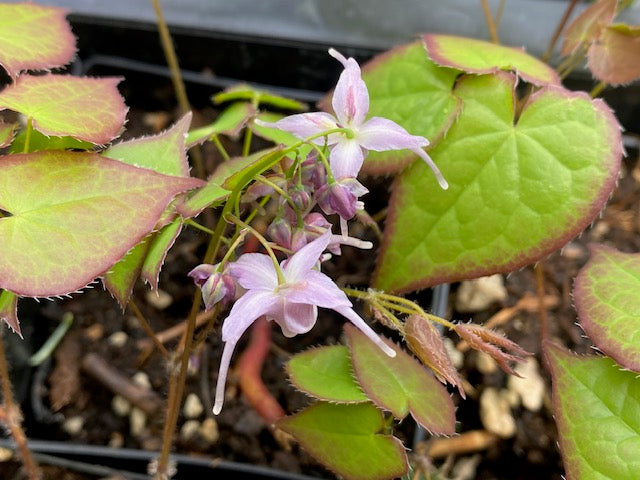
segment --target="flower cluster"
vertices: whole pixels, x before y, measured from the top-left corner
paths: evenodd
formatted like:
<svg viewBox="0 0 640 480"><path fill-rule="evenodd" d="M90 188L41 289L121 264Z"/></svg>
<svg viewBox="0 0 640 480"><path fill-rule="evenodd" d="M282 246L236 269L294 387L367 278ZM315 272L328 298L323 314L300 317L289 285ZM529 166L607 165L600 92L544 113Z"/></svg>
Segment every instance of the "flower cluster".
<svg viewBox="0 0 640 480"><path fill-rule="evenodd" d="M423 148L429 144L423 137L414 136L392 121L377 116L365 121L369 106L368 92L357 63L353 58L347 59L332 48L329 53L343 64L344 68L336 86L332 102L335 115L320 112L292 115L276 122L263 125L289 132L302 139L309 139L314 145L314 150L303 160L284 159L271 175L258 177L245 193L243 201L253 201L268 195L277 201L277 212L266 233L272 243L260 238L268 253L245 253L232 263L223 261L217 265L200 265L189 274L201 288L205 307L209 309L219 302L230 302L239 294L222 326L222 339L225 344L219 372L214 409L215 415L222 410L226 378L235 346L248 327L261 316L276 322L285 336L289 337L308 332L316 323L319 307L332 309L350 321L391 357L395 354L353 309L345 293L326 275L320 271L321 261L333 254L340 254L342 245L372 249L372 243L348 236L347 222L364 206L359 199L368 190L356 179L368 151L411 149L430 165L443 189L448 185ZM332 225L325 216L335 214L340 218L341 234L332 234ZM279 261L273 249L286 253L286 259Z"/></svg>

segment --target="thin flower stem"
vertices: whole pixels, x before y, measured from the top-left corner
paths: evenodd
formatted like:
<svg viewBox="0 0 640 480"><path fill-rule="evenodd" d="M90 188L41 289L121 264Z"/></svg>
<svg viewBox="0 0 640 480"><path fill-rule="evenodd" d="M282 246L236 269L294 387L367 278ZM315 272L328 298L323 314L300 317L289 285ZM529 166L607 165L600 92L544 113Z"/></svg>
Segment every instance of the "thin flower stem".
<svg viewBox="0 0 640 480"><path fill-rule="evenodd" d="M51 356L53 352L64 337L73 323L74 315L70 312L65 312L60 323L38 351L29 358L29 366L36 367L40 365Z"/></svg>
<svg viewBox="0 0 640 480"><path fill-rule="evenodd" d="M593 98L597 97L606 87L608 83L601 81L597 84L596 84L590 92L589 95Z"/></svg>
<svg viewBox="0 0 640 480"><path fill-rule="evenodd" d="M246 157L247 156L249 155L252 137L252 130L248 128L245 131L244 141L243 146L242 155Z"/></svg>
<svg viewBox="0 0 640 480"><path fill-rule="evenodd" d="M240 243L244 238L249 231L249 230L243 227L238 233L224 256L219 263L220 265L224 265L229 259L233 253Z"/></svg>
<svg viewBox="0 0 640 480"><path fill-rule="evenodd" d="M185 219L184 222L185 224L202 231L210 235L214 235L214 231L189 218L190 219Z"/></svg>
<svg viewBox="0 0 640 480"><path fill-rule="evenodd" d="M5 352L3 336L4 328L0 328L0 387L3 395L4 411L6 419L5 422L13 438L20 453L21 459L29 480L40 480L42 477L42 473L31 452L28 447L25 434L21 424L22 416L19 407L15 402L12 391Z"/></svg>
<svg viewBox="0 0 640 480"><path fill-rule="evenodd" d="M481 0L481 3L486 22L489 29L490 36L492 42L498 44L499 40L496 25L489 6L487 0Z"/></svg>
<svg viewBox="0 0 640 480"><path fill-rule="evenodd" d="M262 175L257 175L255 178L256 181L268 186L283 197L287 201L294 211L298 210L290 195L277 185Z"/></svg>
<svg viewBox="0 0 640 480"><path fill-rule="evenodd" d="M129 303L129 307L132 311L140 324L161 354L167 359L169 359L170 355L166 348L159 340L152 329L146 318L133 299L134 298L130 298Z"/></svg>
<svg viewBox="0 0 640 480"><path fill-rule="evenodd" d="M557 69L561 78L561 79L565 79L569 74L583 62L586 54L586 48L582 45L576 52L567 58Z"/></svg>
<svg viewBox="0 0 640 480"><path fill-rule="evenodd" d="M578 0L572 0L568 5L555 30L548 46L541 59L546 62L552 57L555 46L567 23L570 16L578 2Z"/></svg>
<svg viewBox="0 0 640 480"><path fill-rule="evenodd" d="M33 123L32 117L28 117L27 122L25 133L25 139L23 149L23 153L29 153L30 143L33 127L32 123Z"/></svg>
<svg viewBox="0 0 640 480"><path fill-rule="evenodd" d="M499 26L504 12L504 10L506 4L506 0L500 0L500 3L497 10L495 17L494 16L495 20L496 30Z"/></svg>
<svg viewBox="0 0 640 480"><path fill-rule="evenodd" d="M230 157L227 151L220 140L218 135L214 134L213 136L212 134L211 140L214 144L224 159L225 161L229 161Z"/></svg>
<svg viewBox="0 0 640 480"><path fill-rule="evenodd" d="M387 319L391 321L397 330L404 333L404 326L402 322L388 309L379 302L374 299L369 300L372 307L379 310Z"/></svg>

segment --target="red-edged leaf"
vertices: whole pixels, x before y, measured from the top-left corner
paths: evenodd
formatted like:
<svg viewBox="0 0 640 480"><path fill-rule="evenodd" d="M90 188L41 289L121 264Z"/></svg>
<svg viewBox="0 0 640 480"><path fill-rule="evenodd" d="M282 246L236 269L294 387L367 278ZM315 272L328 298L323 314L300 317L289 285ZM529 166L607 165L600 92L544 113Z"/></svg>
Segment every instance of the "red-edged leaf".
<svg viewBox="0 0 640 480"><path fill-rule="evenodd" d="M516 48L508 47L475 39L446 35L425 34L423 39L429 57L439 65L477 74L496 73L501 70L514 71L523 79L533 84L542 86L552 84L558 85L562 82L556 71L543 62L525 52L523 48Z"/></svg>
<svg viewBox="0 0 640 480"><path fill-rule="evenodd" d="M598 0L582 12L569 26L564 34L564 42L562 48L562 55L568 55L575 51L582 43L590 43L597 38L600 33L605 26L612 22L615 15L617 0Z"/></svg>
<svg viewBox="0 0 640 480"><path fill-rule="evenodd" d="M17 123L5 123L0 121L0 149L9 146L12 142L14 138L18 125Z"/></svg>
<svg viewBox="0 0 640 480"><path fill-rule="evenodd" d="M148 283L152 289L157 290L159 275L168 251L173 245L176 239L182 230L183 222L183 218L179 217L163 227L161 231L156 234L152 241L146 257L143 264L141 272L141 278Z"/></svg>
<svg viewBox="0 0 640 480"><path fill-rule="evenodd" d="M69 136L97 144L105 144L118 135L124 123L127 109L116 85L122 80L118 78L82 78L65 75L48 74L43 76L24 76L0 92L0 110L8 109L19 112L32 119L34 128L47 135Z"/></svg>
<svg viewBox="0 0 640 480"><path fill-rule="evenodd" d="M448 392L421 364L392 342L385 339L386 343L396 352L396 356L391 358L361 332L347 323L344 328L348 343L354 372L360 386L367 396L379 407L391 411L396 418L402 419L410 412L414 419L426 429L434 433L449 435L455 433L455 415L453 403Z"/></svg>
<svg viewBox="0 0 640 480"><path fill-rule="evenodd" d="M150 245L153 233L145 238L133 248L110 269L102 278L102 282L105 287L117 301L122 309L124 310L129 301L132 291L139 276Z"/></svg>
<svg viewBox="0 0 640 480"><path fill-rule="evenodd" d="M612 85L616 85L628 83L640 77L640 26L631 27L623 24L607 26L596 41L588 50L588 66L596 79Z"/></svg>
<svg viewBox="0 0 640 480"><path fill-rule="evenodd" d="M62 66L70 62L75 54L75 39L65 18L66 10L54 7L46 7L30 3L14 4L4 4L0 5L0 65L4 67L12 77L16 77L22 70L43 70Z"/></svg>
<svg viewBox="0 0 640 480"><path fill-rule="evenodd" d="M13 293L4 289L0 294L0 321L4 321L12 330L22 338L21 330L17 316L17 301L18 297Z"/></svg>
<svg viewBox="0 0 640 480"><path fill-rule="evenodd" d="M83 287L107 270L131 248L153 229L158 219L172 198L179 193L203 185L202 180L162 175L150 170L137 168L87 152L44 151L39 153L10 155L0 158L3 167L0 171L0 208L11 215L0 219L0 243L3 253L0 257L0 286L23 296L43 297L67 294Z"/></svg>
<svg viewBox="0 0 640 480"><path fill-rule="evenodd" d="M138 138L113 145L103 152L102 155L128 164L153 170L168 175L189 177L190 171L186 153L185 139L193 116L190 111L171 127L157 135Z"/></svg>

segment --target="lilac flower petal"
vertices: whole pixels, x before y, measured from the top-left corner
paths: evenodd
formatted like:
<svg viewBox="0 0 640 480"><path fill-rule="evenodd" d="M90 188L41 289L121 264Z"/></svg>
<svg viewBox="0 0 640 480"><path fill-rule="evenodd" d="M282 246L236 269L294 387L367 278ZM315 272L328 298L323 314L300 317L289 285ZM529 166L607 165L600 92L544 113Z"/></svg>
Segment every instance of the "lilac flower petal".
<svg viewBox="0 0 640 480"><path fill-rule="evenodd" d="M283 271L287 284L291 284L304 281L307 275L319 260L320 256L327 246L332 235L328 231L319 237L306 245L299 250L292 256L282 264Z"/></svg>
<svg viewBox="0 0 640 480"><path fill-rule="evenodd" d="M201 264L196 267L189 272L188 276L192 277L193 281L197 286L202 287L206 283L210 276L216 272L216 265L206 264Z"/></svg>
<svg viewBox="0 0 640 480"><path fill-rule="evenodd" d="M237 261L229 264L229 271L232 276L235 277L239 284L246 289L275 289L278 284L277 274L272 260L268 255L259 253L247 253L240 256Z"/></svg>
<svg viewBox="0 0 640 480"><path fill-rule="evenodd" d="M284 302L283 321L277 321L280 319L275 319L281 328L284 336L290 338L298 334L306 333L312 329L316 322L318 314L316 305L303 303L298 303Z"/></svg>
<svg viewBox="0 0 640 480"><path fill-rule="evenodd" d="M343 65L344 69L340 76L335 88L332 100L332 106L341 126L357 128L361 125L369 110L369 97L366 85L361 78L361 73L359 65L353 58L345 59L345 57L334 49L330 49L329 54L340 61Z"/></svg>
<svg viewBox="0 0 640 480"><path fill-rule="evenodd" d="M292 288L286 292L286 300L289 302L314 304L320 307L327 308L346 307L350 308L352 305L345 293L326 275L318 271L312 270L306 273L304 284L304 288Z"/></svg>
<svg viewBox="0 0 640 480"><path fill-rule="evenodd" d="M224 320L222 328L222 340L225 342L237 342L249 326L259 317L270 312L280 299L273 291L249 290L235 302L227 318Z"/></svg>
<svg viewBox="0 0 640 480"><path fill-rule="evenodd" d="M390 357L396 357L396 352L383 341L366 323L351 307L338 307L333 309L348 319L371 340L385 352Z"/></svg>
<svg viewBox="0 0 640 480"><path fill-rule="evenodd" d="M412 149L413 152L426 162L433 172L437 180L440 187L444 190L448 189L448 183L433 160L431 158L425 151L420 148Z"/></svg>
<svg viewBox="0 0 640 480"><path fill-rule="evenodd" d="M332 173L336 180L340 180L346 178L355 178L359 172L364 160L364 155L361 147L357 139L347 139L342 139L332 147L329 160Z"/></svg>
<svg viewBox="0 0 640 480"><path fill-rule="evenodd" d="M292 115L272 123L256 121L259 125L273 128L277 128L288 132L302 139L333 129L338 128L335 117L325 112L312 112ZM328 144L335 143L336 140L334 136L330 136ZM315 143L324 144L324 138L315 139Z"/></svg>
<svg viewBox="0 0 640 480"><path fill-rule="evenodd" d="M232 355L235 348L236 342L227 342L224 347L223 353L220 364L216 388L215 398L213 410L213 415L218 415L221 411L223 406L226 382L226 379L228 372Z"/></svg>

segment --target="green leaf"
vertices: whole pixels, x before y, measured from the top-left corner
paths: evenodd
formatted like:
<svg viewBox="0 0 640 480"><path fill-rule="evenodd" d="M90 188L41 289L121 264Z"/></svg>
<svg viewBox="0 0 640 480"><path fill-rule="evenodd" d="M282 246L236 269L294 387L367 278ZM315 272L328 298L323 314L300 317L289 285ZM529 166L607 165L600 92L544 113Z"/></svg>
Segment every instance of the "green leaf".
<svg viewBox="0 0 640 480"><path fill-rule="evenodd" d="M125 310L136 282L139 276L150 245L154 233L144 238L141 242L136 245L122 258L103 276L102 281L105 287L117 301L122 309Z"/></svg>
<svg viewBox="0 0 640 480"><path fill-rule="evenodd" d="M300 390L318 399L328 401L340 403L359 403L369 401L354 379L348 349L340 345L335 345L311 349L295 355L287 362L285 367L293 385Z"/></svg>
<svg viewBox="0 0 640 480"><path fill-rule="evenodd" d="M264 90L253 87L247 84L239 84L229 88L213 97L214 103L218 104L229 101L242 100L249 100L255 105L270 105L279 108L297 111L302 111L307 110L307 106L303 103L284 97L270 93Z"/></svg>
<svg viewBox="0 0 640 480"><path fill-rule="evenodd" d="M183 225L183 219L179 216L170 223L162 228L154 237L151 241L150 248L142 266L141 275L142 279L149 283L152 289L157 290L158 286L158 281L160 272L168 251L173 245L176 239L180 233Z"/></svg>
<svg viewBox="0 0 640 480"><path fill-rule="evenodd" d="M581 270L575 280L573 296L580 323L587 334L595 343L597 347L625 368L640 372L640 298L638 294L640 287L640 254L628 254L600 245L591 245L591 259Z"/></svg>
<svg viewBox="0 0 640 480"><path fill-rule="evenodd" d="M162 175L150 170L137 168L87 152L45 151L29 154L19 154L0 157L3 167L0 171L0 208L11 216L0 218L0 243L3 253L0 257L0 287L24 296L44 297L67 294L82 288L113 265L130 249L152 230L167 205L177 193L201 186L202 180Z"/></svg>
<svg viewBox="0 0 640 480"><path fill-rule="evenodd" d="M15 133L18 127L18 123L7 123L0 121L0 149L8 146L12 143L14 139Z"/></svg>
<svg viewBox="0 0 640 480"><path fill-rule="evenodd" d="M117 86L121 79L117 78L83 78L66 75L47 74L42 76L20 76L17 81L0 92L0 110L10 109L21 113L33 120L33 127L46 135L69 136L96 144L106 144L120 133L125 120L127 109L118 91Z"/></svg>
<svg viewBox="0 0 640 480"><path fill-rule="evenodd" d="M410 412L413 418L426 429L433 433L449 435L455 433L455 416L454 405L448 392L425 367L388 339L386 343L397 353L393 359L388 356L361 332L353 326L346 324L345 331L354 371L359 384L367 396L379 407L391 411L396 418L402 419Z"/></svg>
<svg viewBox="0 0 640 480"><path fill-rule="evenodd" d="M374 280L375 288L405 292L443 283L514 270L546 256L583 230L602 209L617 180L622 149L619 125L606 105L585 95L550 86L532 95L523 107L514 125L514 76L504 73L498 75L468 76L458 81L456 92L464 102L462 112L443 140L429 153L451 186L446 191L440 190L429 168L422 162L415 162L396 180L385 228L385 237Z"/></svg>
<svg viewBox="0 0 640 480"><path fill-rule="evenodd" d="M370 99L369 116L378 116L387 118L404 127L409 133L425 137L435 145L453 122L460 109L460 102L452 93L453 84L460 72L452 69L440 67L429 59L421 42L415 42L410 44L395 48L374 58L362 67L362 77L368 87ZM364 164L363 172L375 174L396 172L405 167L419 157L407 150L381 152L369 152ZM326 99L323 106L326 110L330 105Z"/></svg>
<svg viewBox="0 0 640 480"><path fill-rule="evenodd" d="M75 54L75 39L65 18L66 10L54 7L39 6L31 3L13 4L1 3L0 8L0 65L6 69L10 76L17 77L20 72L26 70L46 70L65 65L71 61Z"/></svg>
<svg viewBox="0 0 640 480"><path fill-rule="evenodd" d="M290 434L315 458L339 476L349 480L391 479L404 475L408 468L406 453L401 443L397 438L379 433L384 427L384 416L372 404L346 405L337 405L325 403L318 403L295 415L277 421L277 427Z"/></svg>
<svg viewBox="0 0 640 480"><path fill-rule="evenodd" d="M0 320L5 322L12 330L22 338L21 330L17 316L17 301L18 297L12 292L3 289L0 295Z"/></svg>
<svg viewBox="0 0 640 480"><path fill-rule="evenodd" d="M540 86L551 84L559 85L561 81L554 69L536 58L529 55L521 48L512 48L474 39L447 35L425 34L423 38L429 57L439 65L477 74L495 73L501 70L514 71L526 81Z"/></svg>
<svg viewBox="0 0 640 480"><path fill-rule="evenodd" d="M208 140L214 135L221 134L225 134L232 137L236 137L240 131L245 125L249 119L253 117L256 113L255 109L251 104L243 102L238 102L231 105L221 113L212 124L190 131L187 136L186 143L189 148L193 146L204 142Z"/></svg>
<svg viewBox="0 0 640 480"><path fill-rule="evenodd" d="M553 407L560 437L559 441L568 480L637 480L640 476L640 381L635 373L623 371L608 357L579 357L552 343L546 343L545 353L551 368L553 387Z"/></svg>
<svg viewBox="0 0 640 480"><path fill-rule="evenodd" d="M41 133L36 130L32 130L29 141L29 145L28 152L24 152L24 146L26 138L26 130L23 130L17 135L10 148L10 153L29 153L44 150L64 150L68 149L89 150L93 148L93 144L70 137L48 136Z"/></svg>
<svg viewBox="0 0 640 480"><path fill-rule="evenodd" d="M640 26L630 26L622 24L616 24L604 28L597 42L593 43L588 52L588 66L596 79L611 85L616 85L629 83L640 77Z"/></svg>
<svg viewBox="0 0 640 480"><path fill-rule="evenodd" d="M617 0L598 0L588 7L578 16L571 23L564 34L564 42L562 48L562 55L568 55L574 52L581 44L594 42L600 34L603 28L613 20L616 12Z"/></svg>
<svg viewBox="0 0 640 480"><path fill-rule="evenodd" d="M189 112L182 117L174 126L156 135L138 138L113 145L103 152L103 156L139 167L146 168L168 175L189 177L190 169L186 155L185 138L193 115Z"/></svg>

